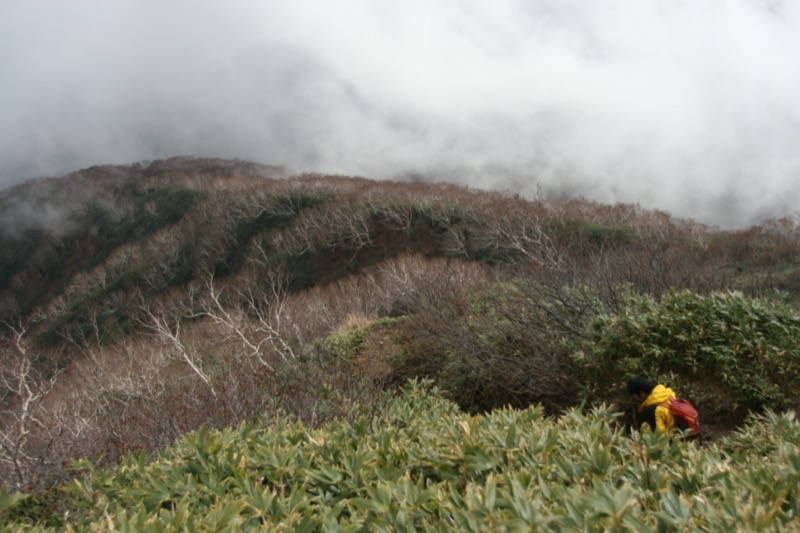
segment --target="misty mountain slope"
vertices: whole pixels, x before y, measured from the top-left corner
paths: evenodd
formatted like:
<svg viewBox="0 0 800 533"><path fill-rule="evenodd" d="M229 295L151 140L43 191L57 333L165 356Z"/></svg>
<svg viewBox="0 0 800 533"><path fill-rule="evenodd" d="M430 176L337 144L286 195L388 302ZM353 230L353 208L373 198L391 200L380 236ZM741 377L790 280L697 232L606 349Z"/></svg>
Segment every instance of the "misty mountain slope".
<svg viewBox="0 0 800 533"><path fill-rule="evenodd" d="M92 167L61 178L33 180L0 193L0 245L2 249L2 262L0 268L0 289L3 295L3 319L19 312L24 314L37 304L44 304L57 295L75 275L100 263L118 246L132 239L143 239L146 233L153 233L158 226L175 222L189 206L195 190L199 191L212 180L229 179L246 174L252 176L282 175L281 169L233 161L191 159L191 172L184 168L189 160L183 157L143 165ZM163 184L184 189L172 199L158 190ZM154 210L158 202L164 210L156 214Z"/></svg>
<svg viewBox="0 0 800 533"><path fill-rule="evenodd" d="M528 264L592 268L586 261L597 252L617 251L604 260L605 267L620 270L618 277L656 291L693 284L692 277L718 277L733 285L750 282L756 290L770 262L770 282L793 292L796 278L784 267L796 258L796 239L786 221L745 232L724 232L631 205L608 206L582 200L528 201L501 193L473 191L459 186L392 182L324 175L304 175L285 178L283 169L238 161L177 158L128 166L93 167L59 178L32 181L0 193L0 320L44 310L51 323L79 327L89 309L104 316L110 328L124 327L135 295L151 298L210 276L234 284L251 284L267 271L283 277L287 290L294 292L360 272L403 252L480 261L486 264Z"/></svg>

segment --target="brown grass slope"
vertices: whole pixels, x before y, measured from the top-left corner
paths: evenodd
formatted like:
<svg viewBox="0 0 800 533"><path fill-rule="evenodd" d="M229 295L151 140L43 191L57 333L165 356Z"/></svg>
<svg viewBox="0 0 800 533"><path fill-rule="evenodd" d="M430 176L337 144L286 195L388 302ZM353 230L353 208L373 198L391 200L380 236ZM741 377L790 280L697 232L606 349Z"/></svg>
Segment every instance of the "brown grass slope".
<svg viewBox="0 0 800 533"><path fill-rule="evenodd" d="M93 167L61 178L34 181L0 192L0 319L6 324L2 354L4 422L0 477L17 489L38 486L64 475L60 463L68 457L114 458L131 449L155 450L199 425L223 426L252 418L265 410L283 410L315 425L365 406L381 386L412 376L440 376L455 372L485 375L479 391L456 398L467 409L486 409L506 403L520 406L536 400L553 412L577 400L577 392L564 375L563 361L549 351L589 312L562 287L591 286L595 312L617 308L621 285L657 297L677 288L704 293L735 288L755 297L780 290L796 303L800 286L800 235L793 219L778 220L745 231L727 232L632 205L603 205L581 199L534 199L443 184L405 183L313 174L286 176L283 169L239 161L175 158L123 167ZM575 308L569 315L555 316L547 330L525 332L507 301L492 303L493 286L520 279L535 279L537 290ZM529 340L508 342L508 353L482 354L485 338L472 295L482 292L484 309L512 329L494 333ZM477 355L480 367L442 368L442 361L456 353ZM542 357L520 358L519 352L534 350Z"/></svg>

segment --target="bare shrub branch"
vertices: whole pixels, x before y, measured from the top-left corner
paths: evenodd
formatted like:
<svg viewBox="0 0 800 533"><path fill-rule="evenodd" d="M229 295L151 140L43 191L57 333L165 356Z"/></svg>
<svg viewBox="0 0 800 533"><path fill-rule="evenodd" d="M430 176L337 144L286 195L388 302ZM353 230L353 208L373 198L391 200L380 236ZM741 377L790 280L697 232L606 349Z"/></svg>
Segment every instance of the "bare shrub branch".
<svg viewBox="0 0 800 533"><path fill-rule="evenodd" d="M49 427L43 402L58 378L60 371L55 371L47 378L34 368L25 337L28 331L27 327L20 324L15 326L7 325L11 335L0 360L0 395L3 399L2 420L0 424L0 462L13 480L13 489L21 490L29 485L36 474L36 469L46 461L46 452L59 432L58 428Z"/></svg>
<svg viewBox="0 0 800 533"><path fill-rule="evenodd" d="M201 367L202 363L185 345L181 339L181 324L183 316L174 312L168 312L162 309L157 310L143 302L140 307L143 315L139 320L140 324L150 331L158 339L174 348L180 360L187 364L192 370L207 386L215 398L216 394L211 379Z"/></svg>

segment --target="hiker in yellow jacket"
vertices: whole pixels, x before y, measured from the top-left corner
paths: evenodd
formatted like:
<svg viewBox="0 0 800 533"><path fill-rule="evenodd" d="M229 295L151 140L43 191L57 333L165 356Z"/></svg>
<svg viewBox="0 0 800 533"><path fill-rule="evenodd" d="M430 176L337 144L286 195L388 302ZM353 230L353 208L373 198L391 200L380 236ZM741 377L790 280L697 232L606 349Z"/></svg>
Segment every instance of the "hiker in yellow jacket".
<svg viewBox="0 0 800 533"><path fill-rule="evenodd" d="M634 377L629 380L627 387L629 394L635 398L640 404L638 408L638 419L642 425L648 424L651 430L656 430L661 433L676 429L675 419L669 409L662 404L678 397L673 389L660 384L653 386L647 379L640 377Z"/></svg>

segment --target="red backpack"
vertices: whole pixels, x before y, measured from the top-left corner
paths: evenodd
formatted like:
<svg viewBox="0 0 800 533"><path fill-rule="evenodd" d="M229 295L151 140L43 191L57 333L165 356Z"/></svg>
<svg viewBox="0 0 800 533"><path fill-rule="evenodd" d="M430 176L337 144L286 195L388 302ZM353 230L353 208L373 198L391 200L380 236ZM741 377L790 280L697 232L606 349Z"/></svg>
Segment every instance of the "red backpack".
<svg viewBox="0 0 800 533"><path fill-rule="evenodd" d="M667 408L673 416L675 420L676 427L682 431L689 430L688 438L691 439L699 438L701 430L698 412L691 403L684 399L680 398L676 398L668 402L661 403L660 405Z"/></svg>

